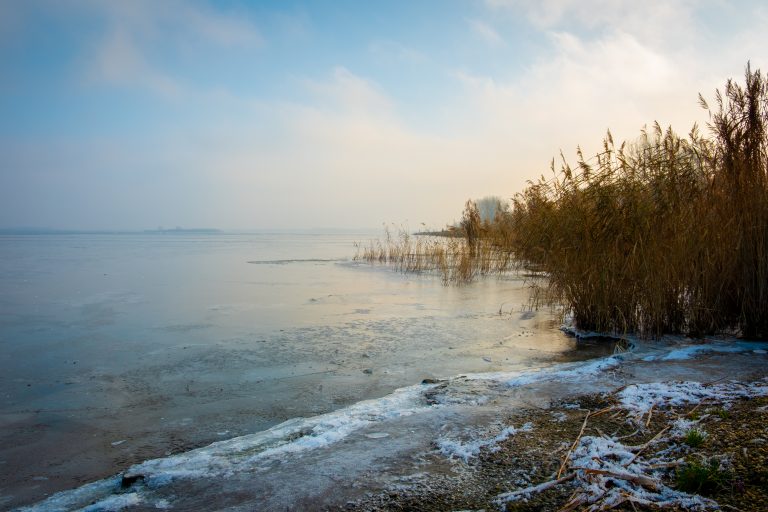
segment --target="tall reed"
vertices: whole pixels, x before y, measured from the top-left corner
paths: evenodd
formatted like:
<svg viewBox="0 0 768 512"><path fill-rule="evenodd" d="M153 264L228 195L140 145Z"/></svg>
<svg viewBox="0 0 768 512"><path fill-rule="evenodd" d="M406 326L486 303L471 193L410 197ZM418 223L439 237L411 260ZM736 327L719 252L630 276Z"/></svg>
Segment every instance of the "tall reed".
<svg viewBox="0 0 768 512"><path fill-rule="evenodd" d="M445 283L466 283L476 276L523 267L547 275L546 286L535 290L537 299L564 305L580 328L602 332L635 333L654 337L663 333L737 333L747 337L768 338L768 79L747 65L743 87L730 79L722 92L716 91L714 109L699 95L700 104L710 113L709 138L702 135L695 125L685 138L656 123L636 139L616 146L609 131L604 139L602 151L588 161L577 148L577 166L571 167L563 157L558 169L552 161L552 177L529 182L525 190L514 197L510 209L499 203L493 219L483 218L473 200L466 203L461 222L450 230L463 238L415 238L403 232L358 249L357 259L390 263L402 271L439 271Z"/></svg>
<svg viewBox="0 0 768 512"><path fill-rule="evenodd" d="M356 244L355 260L376 263L388 264L398 271L407 272L433 272L439 274L445 284L462 284L469 283L478 276L501 273L508 269L512 262L508 247L498 246L487 234L489 223L480 221L476 206L472 201L468 201L462 220L458 227L451 227L445 233L449 236L433 236L411 235L407 230L400 228L395 236L389 227L385 227L384 239L370 240L367 244Z"/></svg>
<svg viewBox="0 0 768 512"><path fill-rule="evenodd" d="M711 140L700 135L696 127L684 138L657 125L634 141L616 147L609 132L604 141L602 152L588 162L579 151L576 169L564 162L551 180L541 178L515 197L509 219L511 226L511 248L516 257L549 273L549 300L564 302L581 328L602 331L632 331L652 336L671 331L689 333L737 332L747 337L768 337L768 147L768 90L764 75L747 67L745 87L729 80L723 93L717 91L714 111L700 98L703 107L710 111Z"/></svg>

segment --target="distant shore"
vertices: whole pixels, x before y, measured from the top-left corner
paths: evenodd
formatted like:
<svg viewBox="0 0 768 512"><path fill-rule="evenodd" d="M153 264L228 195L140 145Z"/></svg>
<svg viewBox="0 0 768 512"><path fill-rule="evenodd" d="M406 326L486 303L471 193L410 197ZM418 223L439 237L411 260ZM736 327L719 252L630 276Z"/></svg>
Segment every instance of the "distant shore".
<svg viewBox="0 0 768 512"><path fill-rule="evenodd" d="M167 229L160 228L152 230L144 230L143 233L152 234L215 234L223 232L219 229L207 228L185 228L175 227L177 228Z"/></svg>

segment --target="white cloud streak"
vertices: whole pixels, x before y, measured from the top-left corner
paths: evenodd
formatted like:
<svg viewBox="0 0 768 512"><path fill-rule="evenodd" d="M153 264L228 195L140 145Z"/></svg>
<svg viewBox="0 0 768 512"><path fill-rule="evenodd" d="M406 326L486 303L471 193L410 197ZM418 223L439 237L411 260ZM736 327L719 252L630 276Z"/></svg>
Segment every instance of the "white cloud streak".
<svg viewBox="0 0 768 512"><path fill-rule="evenodd" d="M177 99L183 94L183 86L168 74L150 65L145 58L143 53L126 30L120 29L114 29L100 44L88 70L88 78L94 81L120 86L134 86L147 89L166 98Z"/></svg>
<svg viewBox="0 0 768 512"><path fill-rule="evenodd" d="M390 91L347 63L297 80L305 96L270 101L226 91L199 90L169 74L147 49L161 41L182 47L204 38L209 44L259 46L261 38L252 27L233 37L215 29L178 27L166 14L150 15L128 2L114 8L109 29L92 55L91 77L106 83L137 87L182 102L191 119L199 119L149 146L84 142L59 160L67 160L69 172L100 176L98 169L158 169L160 186L131 182L126 185L134 197L143 194L148 225L202 225L232 228L332 226L375 226L384 221L425 222L436 228L458 216L465 199L490 195L510 196L547 169L549 161L562 148L568 157L579 144L588 155L599 149L600 140L609 127L617 139L634 138L642 126L657 121L684 133L707 116L697 105L697 92L707 97L729 77L740 79L747 59L765 70L764 48L768 46L768 34L761 29L768 20L765 9L753 8L747 16L751 22L725 34L715 35L696 22L699 6L687 1L671 3L676 10L653 1L645 3L544 1L545 6L520 0L489 0L488 16L463 21L495 54L514 51L509 20L524 14L546 37L546 44L537 47L524 71L514 76L461 70L451 76L462 87L437 111L444 123L420 130L407 120L414 118ZM373 41L367 49L375 57L406 66L431 57L391 41ZM506 46L493 46L499 42L480 26L511 38ZM161 152L161 162L145 156Z"/></svg>
<svg viewBox="0 0 768 512"><path fill-rule="evenodd" d="M485 22L478 20L470 20L469 23L473 33L489 46L495 48L507 45L501 35L493 28Z"/></svg>
<svg viewBox="0 0 768 512"><path fill-rule="evenodd" d="M426 56L422 53L410 47L404 45L396 41L388 40L378 40L371 43L368 48L371 53L378 58L387 61L396 62L400 62L408 64L416 64L421 63L427 60Z"/></svg>
<svg viewBox="0 0 768 512"><path fill-rule="evenodd" d="M179 52L196 45L213 45L224 49L236 47L257 48L263 44L262 36L252 23L241 17L216 12L203 6L175 0L168 0L160 3L146 0L136 0L129 2L106 2L83 0L81 5L93 12L100 12L107 20L107 33L95 44L89 68L86 73L88 80L116 85L139 87L168 98L177 99L184 94L188 94L190 87L174 77L154 55L158 49L173 52Z"/></svg>

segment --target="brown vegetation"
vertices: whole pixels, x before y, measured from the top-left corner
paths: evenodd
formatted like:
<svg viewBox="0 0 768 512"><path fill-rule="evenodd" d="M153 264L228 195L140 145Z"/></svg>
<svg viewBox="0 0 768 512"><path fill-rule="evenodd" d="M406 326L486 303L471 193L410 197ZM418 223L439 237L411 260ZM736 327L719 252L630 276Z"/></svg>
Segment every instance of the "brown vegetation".
<svg viewBox="0 0 768 512"><path fill-rule="evenodd" d="M578 327L599 331L637 332L651 336L673 331L694 334L736 331L747 337L768 336L768 212L767 151L768 91L764 76L747 68L745 87L729 81L723 94L718 91L714 111L701 99L702 106L710 111L712 139L701 136L695 127L685 139L656 125L651 132L644 131L636 142L616 148L609 133L595 162L587 162L580 153L576 170L564 163L553 181L538 180L515 198L511 216L512 248L517 257L544 269L548 273L550 297L569 305Z"/></svg>
<svg viewBox="0 0 768 512"><path fill-rule="evenodd" d="M490 234L495 223L481 221L474 202L468 201L460 226L447 228L445 236L423 235L410 235L407 230L399 229L395 236L387 226L384 238L370 241L366 244L356 244L355 260L376 263L388 264L398 271L407 272L438 272L445 284L464 284L470 282L479 275L497 274L510 269L512 261L509 248L499 244L495 237Z"/></svg>
<svg viewBox="0 0 768 512"><path fill-rule="evenodd" d="M476 276L523 267L547 273L547 287L538 289L537 299L565 305L580 329L621 333L632 332L653 336L668 333L699 334L725 332L764 338L768 336L768 116L768 78L747 66L744 86L729 80L723 92L717 91L714 109L700 95L700 103L709 113L711 138L701 135L695 125L686 138L655 124L651 130L643 130L637 140L617 146L608 132L600 153L587 161L579 150L575 169L564 160L557 171L552 161L553 179L540 178L514 197L511 208L500 205L493 219L482 218L475 203L468 200L461 222L455 228L464 238L416 238L403 233L396 239L390 237L358 250L357 259L390 263L405 271L438 270L446 283L466 283Z"/></svg>

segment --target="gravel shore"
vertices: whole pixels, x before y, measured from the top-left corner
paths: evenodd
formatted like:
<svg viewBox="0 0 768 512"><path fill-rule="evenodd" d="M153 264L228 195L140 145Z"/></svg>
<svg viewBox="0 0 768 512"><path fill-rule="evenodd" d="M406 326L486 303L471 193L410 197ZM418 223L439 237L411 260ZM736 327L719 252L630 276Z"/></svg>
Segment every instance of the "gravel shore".
<svg viewBox="0 0 768 512"><path fill-rule="evenodd" d="M426 472L389 489L346 504L342 509L361 511L459 511L502 510L517 511L552 510L733 510L752 511L765 510L768 503L768 397L752 392L755 386L765 389L765 374L756 374L744 380L700 384L705 394L712 390L711 396L657 396L642 410L630 405L628 392L642 390L622 388L609 393L584 395L542 408L521 409L508 416L509 425L529 425L502 440L484 447L473 457L455 457L449 470L440 473ZM589 462L603 464L592 469L575 467L574 460L585 445L596 446L601 440L616 444L633 454L631 464L619 464L616 453L594 452ZM535 486L557 480L559 476L563 481L541 492L535 492ZM435 446L435 462L446 455ZM670 382L662 385L685 391L679 384ZM626 466L635 470L618 471ZM502 499L512 494L510 502ZM729 395L728 390L740 390ZM519 492L527 488L534 492Z"/></svg>

